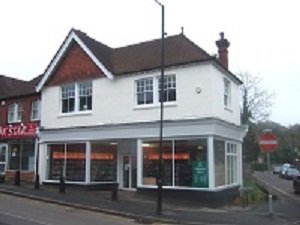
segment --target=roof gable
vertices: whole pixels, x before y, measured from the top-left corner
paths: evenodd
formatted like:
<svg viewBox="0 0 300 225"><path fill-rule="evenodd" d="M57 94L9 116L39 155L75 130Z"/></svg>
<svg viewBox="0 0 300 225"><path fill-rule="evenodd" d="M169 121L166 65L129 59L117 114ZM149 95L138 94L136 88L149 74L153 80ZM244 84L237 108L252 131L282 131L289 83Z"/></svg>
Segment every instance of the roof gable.
<svg viewBox="0 0 300 225"><path fill-rule="evenodd" d="M98 60L98 59L93 53L80 38L79 39L78 32L76 30L72 29L69 33L65 40L62 44L54 57L46 69L42 78L36 88L37 91L40 91L53 74L53 73L63 58L69 48L73 42L76 42L80 47L91 59L108 78L113 79L113 74L106 68L102 62Z"/></svg>
<svg viewBox="0 0 300 225"><path fill-rule="evenodd" d="M51 76L48 80L45 85L48 86L52 86L59 85L76 81L83 80L91 78L103 77L104 73L99 68L90 58L76 42L73 42L66 51L60 62Z"/></svg>

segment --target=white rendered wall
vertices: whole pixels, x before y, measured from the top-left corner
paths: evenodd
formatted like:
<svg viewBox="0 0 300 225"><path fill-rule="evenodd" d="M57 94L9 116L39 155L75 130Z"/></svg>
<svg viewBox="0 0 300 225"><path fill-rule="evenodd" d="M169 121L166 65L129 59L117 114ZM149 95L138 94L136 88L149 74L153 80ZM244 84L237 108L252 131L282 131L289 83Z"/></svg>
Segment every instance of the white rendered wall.
<svg viewBox="0 0 300 225"><path fill-rule="evenodd" d="M68 127L126 123L152 121L157 121L160 117L160 109L159 104L146 107L137 107L135 104L135 80L147 77L160 76L160 71L148 73L126 76L116 77L113 81L106 78L100 78L93 81L93 109L91 113L87 113L64 115L60 114L60 87L47 87L42 90L42 97L41 125L46 128L59 128ZM176 74L177 96L177 101L171 105L165 104L164 119L169 120L194 119L196 118L215 117L239 125L240 119L238 87L235 82L231 82L232 92L232 107L230 110L224 109L223 100L223 79L225 75L219 71L216 67L208 63L204 64L168 70L164 74ZM198 94L196 90L202 90Z"/></svg>

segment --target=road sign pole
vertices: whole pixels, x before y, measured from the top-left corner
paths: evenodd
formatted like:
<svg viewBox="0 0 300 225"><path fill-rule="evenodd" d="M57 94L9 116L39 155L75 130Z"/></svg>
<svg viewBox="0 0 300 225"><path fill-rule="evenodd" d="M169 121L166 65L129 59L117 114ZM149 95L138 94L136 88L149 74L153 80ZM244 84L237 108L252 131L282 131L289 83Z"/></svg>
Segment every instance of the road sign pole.
<svg viewBox="0 0 300 225"><path fill-rule="evenodd" d="M271 186L269 183L268 192L268 211L270 216L274 215L273 214L273 201L271 192L270 188L271 190ZM267 163L268 171L271 172L271 163L270 152L267 152Z"/></svg>
<svg viewBox="0 0 300 225"><path fill-rule="evenodd" d="M267 153L267 165L268 173L271 173L271 163L270 152L275 152L278 146L278 140L275 134L272 133L272 130L265 130L261 136L260 134L259 140L259 144L261 151ZM273 204L271 190L271 186L272 185L268 184L268 211L270 216L274 215L273 214Z"/></svg>

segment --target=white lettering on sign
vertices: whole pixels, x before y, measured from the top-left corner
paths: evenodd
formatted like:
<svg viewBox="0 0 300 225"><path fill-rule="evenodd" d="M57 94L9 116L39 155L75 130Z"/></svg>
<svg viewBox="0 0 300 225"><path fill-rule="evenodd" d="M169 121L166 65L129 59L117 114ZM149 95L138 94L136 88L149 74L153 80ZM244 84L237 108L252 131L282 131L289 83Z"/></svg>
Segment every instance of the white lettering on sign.
<svg viewBox="0 0 300 225"><path fill-rule="evenodd" d="M277 140L261 140L260 139L259 144L265 145L263 144L267 145L269 144L272 145L276 145L277 144Z"/></svg>
<svg viewBox="0 0 300 225"><path fill-rule="evenodd" d="M0 126L0 139L2 138L6 139L7 138L19 138L34 137L36 136L37 126L37 124L33 123L30 123L26 124L16 125Z"/></svg>

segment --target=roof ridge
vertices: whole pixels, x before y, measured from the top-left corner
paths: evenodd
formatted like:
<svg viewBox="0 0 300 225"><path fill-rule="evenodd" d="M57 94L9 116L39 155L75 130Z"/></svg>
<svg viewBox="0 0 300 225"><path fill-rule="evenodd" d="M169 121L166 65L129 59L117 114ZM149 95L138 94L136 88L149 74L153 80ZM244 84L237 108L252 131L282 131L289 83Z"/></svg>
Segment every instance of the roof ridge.
<svg viewBox="0 0 300 225"><path fill-rule="evenodd" d="M112 49L115 50L119 50L119 49L131 47L140 45L148 43L160 41L162 39L160 38L155 38L157 39L152 39L147 41L143 41L136 43L129 44L127 45L114 48ZM174 35L168 36L165 38L165 40L168 39L174 38L179 36L182 34L178 34Z"/></svg>
<svg viewBox="0 0 300 225"><path fill-rule="evenodd" d="M97 42L95 43L100 44L110 49L114 49L113 48L101 42L90 36L85 32L81 31L82 30L72 28L71 31L73 31L77 34L82 35L91 40L92 41Z"/></svg>

